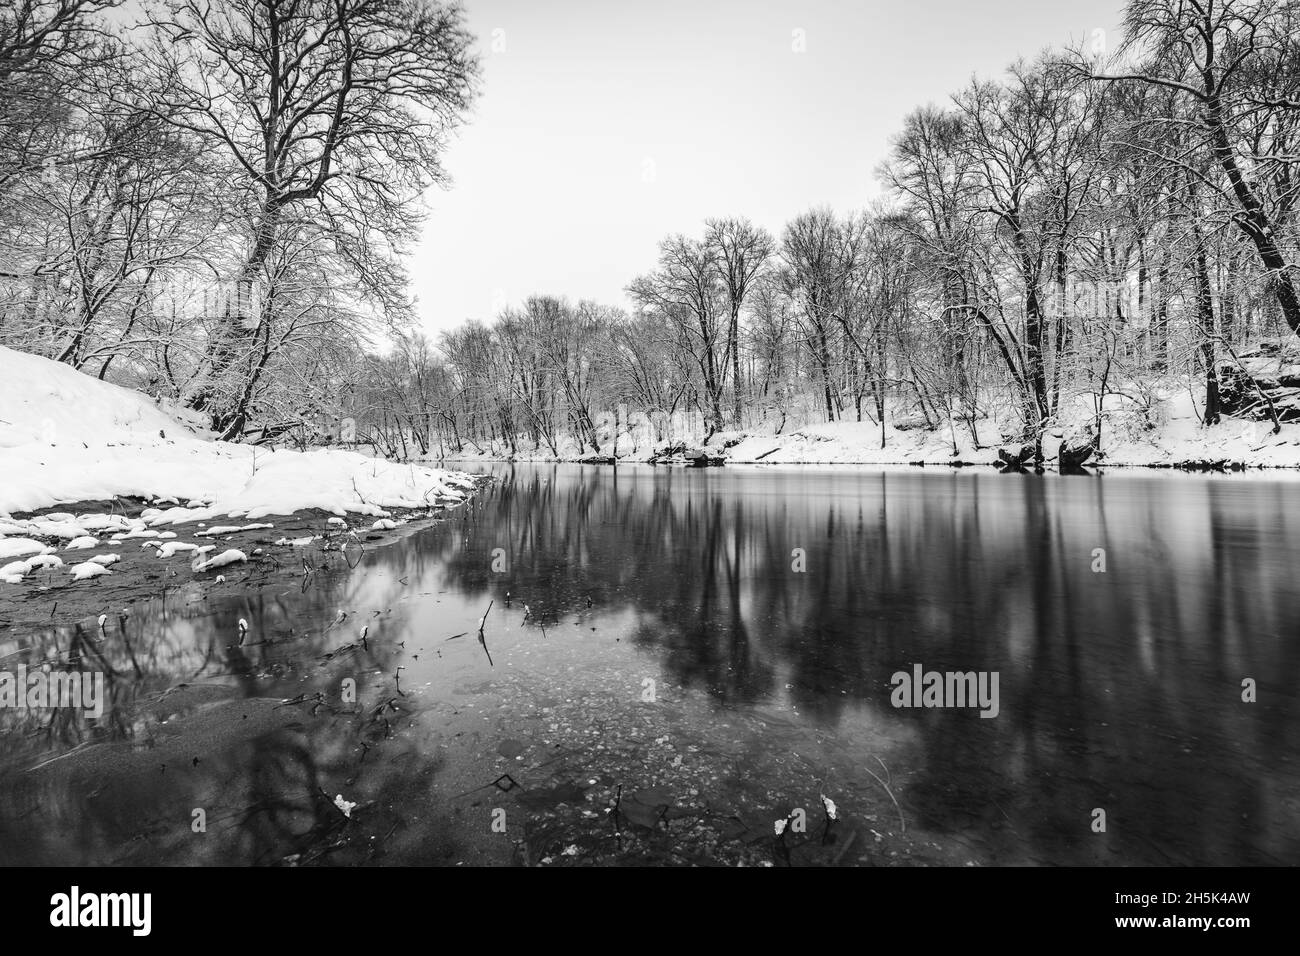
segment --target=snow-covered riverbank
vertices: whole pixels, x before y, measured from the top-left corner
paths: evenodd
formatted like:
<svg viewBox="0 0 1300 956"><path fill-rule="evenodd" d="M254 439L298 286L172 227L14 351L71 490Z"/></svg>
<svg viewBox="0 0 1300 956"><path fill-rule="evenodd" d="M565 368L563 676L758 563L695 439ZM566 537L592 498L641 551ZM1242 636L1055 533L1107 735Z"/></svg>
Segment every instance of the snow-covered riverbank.
<svg viewBox="0 0 1300 956"><path fill-rule="evenodd" d="M836 422L784 428L778 435L773 428L718 432L704 445L702 435L680 437L674 442L702 448L733 463L744 464L995 465L998 449L1014 442L1012 426L980 418L972 428L965 423L937 428L885 426L870 422ZM1224 417L1217 426L1203 427L1191 396L1184 392L1167 397L1152 414L1110 413L1103 424L1102 453L1093 465L1165 468L1300 468L1300 423L1284 423L1276 434L1271 423ZM643 434L624 432L617 441L602 441L598 454L567 439L557 442L558 456L547 448L511 450L499 442L477 448L468 444L450 461L577 461L610 458L628 462L650 461L663 446ZM1081 409L1072 422L1044 439L1044 454L1051 465L1063 434L1076 432L1090 417Z"/></svg>
<svg viewBox="0 0 1300 956"><path fill-rule="evenodd" d="M316 508L340 515L351 513L378 515L391 508L423 508L461 501L473 488L466 475L419 465L389 462L346 451L329 449L301 452L216 441L178 413L170 413L144 395L86 376L67 365L0 347L0 515L23 513L66 503L136 497L164 503L153 525L223 516L252 518Z"/></svg>
<svg viewBox="0 0 1300 956"><path fill-rule="evenodd" d="M462 502L475 488L470 476L412 464L399 464L341 450L291 451L215 441L182 414L167 411L144 395L88 377L63 364L0 347L0 583L45 586L111 576L123 581L141 557L188 563L196 575L246 563L275 549L318 551L366 538L381 537L413 514L427 515ZM293 515L284 528L258 518ZM312 512L339 516L307 520Z"/></svg>

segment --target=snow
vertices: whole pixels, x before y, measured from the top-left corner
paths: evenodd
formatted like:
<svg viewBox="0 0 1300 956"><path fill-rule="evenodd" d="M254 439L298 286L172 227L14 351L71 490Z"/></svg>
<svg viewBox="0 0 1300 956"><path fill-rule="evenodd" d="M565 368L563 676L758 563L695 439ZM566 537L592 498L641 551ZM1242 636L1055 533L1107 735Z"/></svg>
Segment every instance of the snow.
<svg viewBox="0 0 1300 956"><path fill-rule="evenodd" d="M75 519L75 524L86 532L103 531L107 530L122 531L129 530L132 526L130 521L124 515L110 514L89 514L80 516Z"/></svg>
<svg viewBox="0 0 1300 956"><path fill-rule="evenodd" d="M236 549L230 549L205 561L200 557L196 557L192 565L193 571L200 572L225 566L234 563L247 561L247 556L243 551Z"/></svg>
<svg viewBox="0 0 1300 956"><path fill-rule="evenodd" d="M779 435L721 434L715 437L715 445L738 438L739 442L725 451L728 460L740 463L756 462L779 463L852 463L897 464L915 461L948 462L955 459L971 463L994 463L997 459L997 446L1002 443L1001 434L990 420L977 420L975 431L980 443L964 424L955 429L910 428L903 430L886 423L883 448L880 425L869 422L839 422L810 425Z"/></svg>
<svg viewBox="0 0 1300 956"><path fill-rule="evenodd" d="M81 536L69 541L66 546L68 550L77 550L94 548L99 544L98 539L92 536Z"/></svg>
<svg viewBox="0 0 1300 956"><path fill-rule="evenodd" d="M620 433L616 447L612 440L602 441L598 453L627 462L646 461L670 444L705 449L733 464L860 464L865 465L946 464L993 465L999 449L1017 441L1019 414L1013 407L999 409L997 416L928 425L903 404L888 411L883 431L878 422L783 423L779 435L774 421L750 429L714 433L706 446L704 432L674 433L671 440L655 441L652 432L637 427L634 434ZM1220 463L1262 468L1300 468L1300 422L1285 422L1275 434L1271 422L1224 416L1218 425L1204 427L1198 414L1204 409L1203 389L1172 378L1144 382L1107 395L1102 405L1102 456L1089 464L1138 467ZM514 453L501 442L485 443L478 454L468 445L456 460L579 461L592 451L561 435L558 458L546 446L532 448L520 441ZM1052 466L1063 436L1076 435L1097 417L1092 397L1084 394L1064 403L1042 444L1046 462ZM1145 405L1134 396L1149 396Z"/></svg>
<svg viewBox="0 0 1300 956"><path fill-rule="evenodd" d="M316 507L338 516L353 513L382 516L387 509L424 507L463 500L474 486L469 476L423 466L390 462L347 451L325 449L302 452L216 441L145 395L91 378L64 364L0 347L0 516L43 509L61 503L106 500L122 496L190 502L143 516L148 526L231 517L258 518ZM97 516L93 528L71 514L44 515L45 523L70 522L85 532L127 528L112 516ZM0 557L21 555L0 551Z"/></svg>
<svg viewBox="0 0 1300 956"><path fill-rule="evenodd" d="M84 580L113 573L101 564L91 561L82 563L71 566L72 580L77 581Z"/></svg>
<svg viewBox="0 0 1300 956"><path fill-rule="evenodd" d="M115 553L110 553L101 555L94 556L89 559L89 563L97 563L107 567L120 561L120 555Z"/></svg>
<svg viewBox="0 0 1300 956"><path fill-rule="evenodd" d="M244 525L212 526L196 533L200 536L218 536L231 534L236 532L272 528L274 524L266 523L252 523Z"/></svg>
<svg viewBox="0 0 1300 956"><path fill-rule="evenodd" d="M15 584L21 583L24 576L34 570L45 568L58 568L63 566L62 559L54 555L46 554L40 554L21 561L10 562L0 567L0 582Z"/></svg>
<svg viewBox="0 0 1300 956"><path fill-rule="evenodd" d="M0 538L0 558L19 557L24 555L49 553L53 549L38 541L23 537L15 538Z"/></svg>
<svg viewBox="0 0 1300 956"><path fill-rule="evenodd" d="M40 446L102 445L107 435L118 441L157 439L160 431L175 433L176 438L187 429L146 396L87 376L65 364L0 347L0 449Z"/></svg>
<svg viewBox="0 0 1300 956"><path fill-rule="evenodd" d="M158 558L169 558L178 553L191 552L201 555L215 550L215 545L197 545L192 543L176 541L171 541L158 548L157 553Z"/></svg>
<svg viewBox="0 0 1300 956"><path fill-rule="evenodd" d="M87 537L88 529L79 522L64 520L51 520L49 515L34 519L31 530L43 537L51 537L73 541Z"/></svg>

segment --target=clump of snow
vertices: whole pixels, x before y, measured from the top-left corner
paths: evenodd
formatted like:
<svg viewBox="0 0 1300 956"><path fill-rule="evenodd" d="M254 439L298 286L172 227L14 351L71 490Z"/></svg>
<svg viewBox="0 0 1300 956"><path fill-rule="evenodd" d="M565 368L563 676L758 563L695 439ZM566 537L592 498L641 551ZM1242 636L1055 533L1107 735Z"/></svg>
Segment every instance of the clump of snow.
<svg viewBox="0 0 1300 956"><path fill-rule="evenodd" d="M130 520L123 515L113 514L85 514L77 517L75 523L87 532L102 531L108 530L123 531L129 530L132 526Z"/></svg>
<svg viewBox="0 0 1300 956"><path fill-rule="evenodd" d="M379 519L372 524L372 530L391 530L397 528L397 523L390 519Z"/></svg>
<svg viewBox="0 0 1300 956"><path fill-rule="evenodd" d="M204 561L201 556L196 558L192 564L193 570L197 572L205 571L225 566L234 563L247 561L247 556L243 551L236 549L230 549Z"/></svg>
<svg viewBox="0 0 1300 956"><path fill-rule="evenodd" d="M20 557L25 555L50 553L53 549L38 541L26 537L12 538L0 538L0 558Z"/></svg>
<svg viewBox="0 0 1300 956"><path fill-rule="evenodd" d="M112 574L109 570L101 564L91 561L82 563L71 566L72 580L79 581L105 575Z"/></svg>
<svg viewBox="0 0 1300 956"><path fill-rule="evenodd" d="M28 523L31 533L44 537L50 537L69 541L83 538L88 535L88 529L78 522L74 521L52 521L48 515L35 518Z"/></svg>
<svg viewBox="0 0 1300 956"><path fill-rule="evenodd" d="M200 536L219 536L244 531L273 528L275 525L268 523L253 523L244 525L218 525L209 527L197 533Z"/></svg>
<svg viewBox="0 0 1300 956"><path fill-rule="evenodd" d="M219 516L255 518L316 507L340 516L350 512L379 516L390 508L416 508L463 500L474 486L469 476L417 465L395 463L335 449L301 452L216 441L179 420L149 397L87 376L65 364L0 347L0 508L0 514L39 510L59 503L136 496L155 500L188 501L189 506L147 510L141 517L149 527L186 521L208 521ZM120 534L133 534L112 518L92 529L71 514L44 516L47 523L78 522L83 531L116 529Z"/></svg>
<svg viewBox="0 0 1300 956"><path fill-rule="evenodd" d="M21 583L25 575L34 570L47 567L52 568L62 567L63 563L58 556L47 554L40 554L24 560L11 562L0 567L0 582L15 584Z"/></svg>
<svg viewBox="0 0 1300 956"><path fill-rule="evenodd" d="M120 561L120 555L113 553L97 555L90 558L88 562L97 563L106 567Z"/></svg>
<svg viewBox="0 0 1300 956"><path fill-rule="evenodd" d="M175 541L169 541L158 548L156 553L158 558L169 558L178 553L191 552L201 555L215 550L215 545L206 545L202 546L187 542Z"/></svg>
<svg viewBox="0 0 1300 956"><path fill-rule="evenodd" d="M72 550L90 549L96 547L99 543L98 539L92 536L82 536L73 539L66 544L67 549Z"/></svg>

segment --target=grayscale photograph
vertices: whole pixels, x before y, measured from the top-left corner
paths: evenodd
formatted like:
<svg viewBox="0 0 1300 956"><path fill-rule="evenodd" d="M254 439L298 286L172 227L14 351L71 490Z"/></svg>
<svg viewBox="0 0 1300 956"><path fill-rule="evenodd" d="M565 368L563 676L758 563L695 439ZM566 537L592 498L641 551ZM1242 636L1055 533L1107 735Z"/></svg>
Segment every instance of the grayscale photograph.
<svg viewBox="0 0 1300 956"><path fill-rule="evenodd" d="M1108 925L1232 932L1250 927L1250 887L1233 871L1300 864L1300 360L1300 1L1283 0L0 0L0 868L58 868L38 922L149 934L148 899L112 899L111 869L140 872L162 893L180 868L755 868L1112 871L1088 913Z"/></svg>

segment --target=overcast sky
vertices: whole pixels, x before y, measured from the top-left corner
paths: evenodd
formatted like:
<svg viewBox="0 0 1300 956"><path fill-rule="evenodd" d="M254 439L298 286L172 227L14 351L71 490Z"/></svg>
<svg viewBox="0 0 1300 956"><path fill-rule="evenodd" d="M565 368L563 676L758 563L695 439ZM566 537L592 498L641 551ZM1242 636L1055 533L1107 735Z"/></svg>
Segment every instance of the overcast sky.
<svg viewBox="0 0 1300 956"><path fill-rule="evenodd" d="M742 214L776 232L795 214L818 203L843 211L864 206L881 193L874 174L907 112L926 102L941 102L975 75L997 77L1016 56L1031 57L1044 48L1092 38L1099 28L1110 45L1118 43L1123 0L736 0L466 0L469 25L478 36L484 63L483 94L472 117L444 158L455 184L428 196L432 213L410 266L424 326L433 334L473 317L483 319L537 291L626 305L623 289L634 276L653 267L658 240L671 233L699 234L707 217Z"/></svg>

